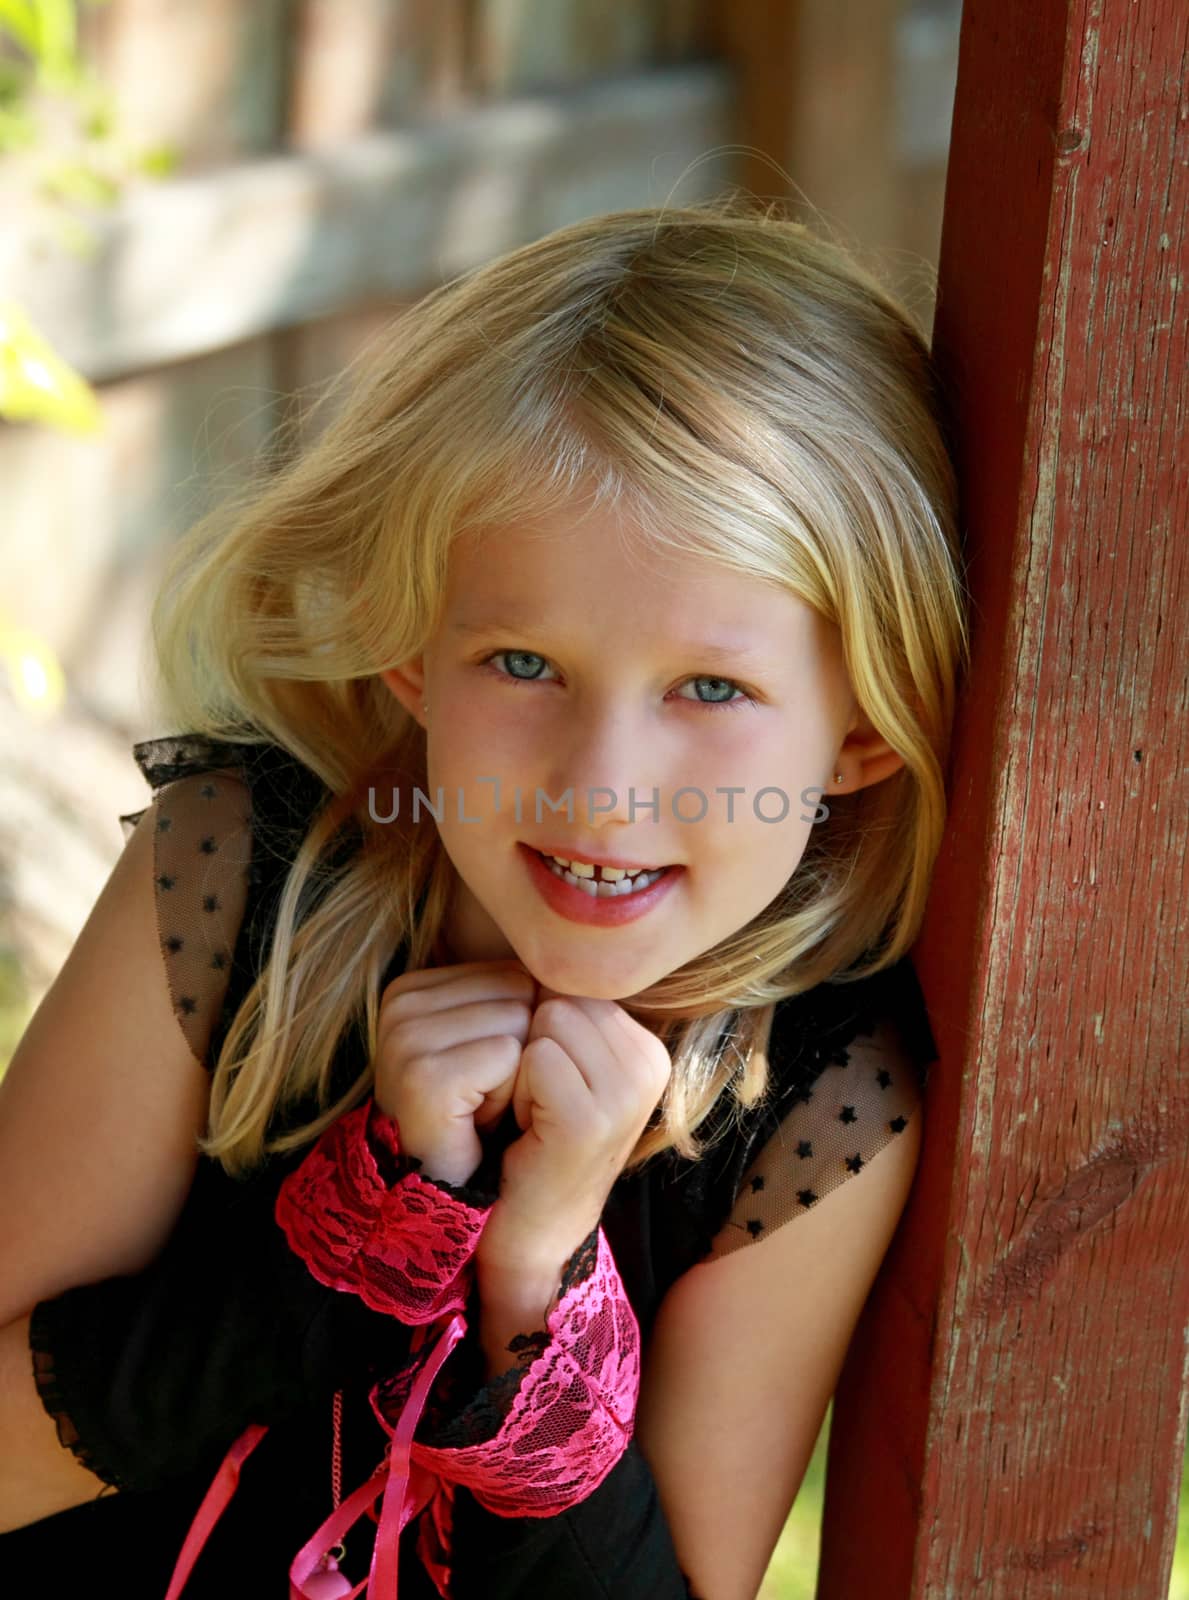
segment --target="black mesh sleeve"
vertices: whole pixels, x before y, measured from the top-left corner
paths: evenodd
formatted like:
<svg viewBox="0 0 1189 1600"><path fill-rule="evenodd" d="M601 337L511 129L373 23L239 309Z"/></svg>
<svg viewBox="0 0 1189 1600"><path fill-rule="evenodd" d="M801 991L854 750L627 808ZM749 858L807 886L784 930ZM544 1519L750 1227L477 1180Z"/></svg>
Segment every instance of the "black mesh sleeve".
<svg viewBox="0 0 1189 1600"><path fill-rule="evenodd" d="M31 1316L30 1342L41 1401L57 1423L60 1440L93 1472L119 1489L149 1489L218 1459L249 1422L270 1423L365 1372L383 1375L408 1357L413 1329L317 1282L289 1247L272 1214L271 1195L263 1204L250 1179L228 1203L216 1226L181 1223L156 1261L142 1272L80 1286L37 1304Z"/></svg>
<svg viewBox="0 0 1189 1600"><path fill-rule="evenodd" d="M715 1237L709 1259L715 1259L748 1244L759 1242L804 1214L834 1189L854 1178L923 1111L918 1073L894 1027L886 1020L869 1034L852 1039L837 1059L826 1065L812 1086L804 1090L743 1173L729 1218Z"/></svg>

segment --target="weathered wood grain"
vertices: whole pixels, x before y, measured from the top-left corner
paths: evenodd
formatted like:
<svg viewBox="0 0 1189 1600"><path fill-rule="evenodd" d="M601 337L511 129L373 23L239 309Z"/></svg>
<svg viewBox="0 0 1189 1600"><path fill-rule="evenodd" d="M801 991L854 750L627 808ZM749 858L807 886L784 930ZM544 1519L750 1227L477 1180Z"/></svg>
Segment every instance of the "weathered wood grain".
<svg viewBox="0 0 1189 1600"><path fill-rule="evenodd" d="M927 1093L924 1152L910 1204L851 1346L834 1408L818 1597L1161 1600L1168 1592L1185 1437L1189 1294L1189 1084L1185 1056L1187 530L1185 240L1189 179L1189 12L1176 0L1102 6L1089 0L965 0L934 341L955 398L974 612L974 649L951 768L952 818L917 959L941 1054Z"/></svg>

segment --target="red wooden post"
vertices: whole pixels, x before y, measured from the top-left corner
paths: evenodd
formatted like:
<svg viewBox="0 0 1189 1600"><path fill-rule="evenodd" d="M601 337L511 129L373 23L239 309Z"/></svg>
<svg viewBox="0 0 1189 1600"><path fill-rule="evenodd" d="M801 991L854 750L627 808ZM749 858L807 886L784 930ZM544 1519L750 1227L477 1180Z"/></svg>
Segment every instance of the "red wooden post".
<svg viewBox="0 0 1189 1600"><path fill-rule="evenodd" d="M1189 1318L1189 1087L1181 1043L1184 1015L1187 508L1185 238L1189 183L1188 14L1182 0L965 0L934 341L955 396L975 615L973 660L951 769L952 818L917 959L941 1055L927 1093L922 1161L907 1211L847 1355L832 1422L818 1600L1105 1596L1160 1600L1168 1591L1186 1427L1185 1367Z"/></svg>

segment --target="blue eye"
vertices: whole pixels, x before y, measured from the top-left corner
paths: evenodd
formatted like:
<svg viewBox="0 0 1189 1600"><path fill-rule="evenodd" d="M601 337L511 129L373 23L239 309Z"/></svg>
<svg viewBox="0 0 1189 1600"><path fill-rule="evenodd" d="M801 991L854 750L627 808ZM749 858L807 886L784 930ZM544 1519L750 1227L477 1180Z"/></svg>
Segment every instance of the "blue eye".
<svg viewBox="0 0 1189 1600"><path fill-rule="evenodd" d="M490 653L482 658L479 665L486 667L503 680L512 683L529 683L549 680L542 679L539 673L529 676L518 676L514 669L510 672L489 665L502 656L511 661L526 661L545 662L546 658L531 652L505 650ZM753 705L757 702L733 680L704 675L685 680L693 684L710 684L732 689L739 698L714 700L697 699L691 702L711 708L734 708L747 705Z"/></svg>
<svg viewBox="0 0 1189 1600"><path fill-rule="evenodd" d="M485 657L483 665L500 656L522 662L526 660L535 661L544 661L545 658L529 652L515 651L501 651ZM537 681L537 675L520 677L514 672L510 674L501 672L500 676L511 676L514 682L522 682Z"/></svg>

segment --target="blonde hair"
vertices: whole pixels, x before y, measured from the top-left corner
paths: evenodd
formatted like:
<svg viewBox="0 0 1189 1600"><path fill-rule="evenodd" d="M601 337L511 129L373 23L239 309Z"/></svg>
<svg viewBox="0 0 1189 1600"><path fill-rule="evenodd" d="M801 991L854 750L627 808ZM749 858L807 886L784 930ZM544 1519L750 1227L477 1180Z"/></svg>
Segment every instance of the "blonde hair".
<svg viewBox="0 0 1189 1600"><path fill-rule="evenodd" d="M905 763L892 777L830 802L785 890L754 920L623 1005L667 1042L674 1062L669 1084L625 1171L669 1148L693 1158L708 1148L695 1133L725 1089L742 1112L767 1091L766 1043L776 1002L827 981L852 982L896 962L917 938L946 815L945 775L957 683L969 660L948 411L925 337L899 299L848 250L766 207L733 196L676 208L627 210L577 221L431 291L325 393L333 417L305 452L201 521L180 545L153 609L153 632L166 708L184 730L237 741L272 739L307 764L333 792L288 869L269 960L234 1016L215 1064L206 1152L233 1174L308 1142L369 1092L382 976L397 946L408 941L407 971L431 964L454 871L435 829L376 824L365 801L370 783L428 787L423 731L375 675L423 651L438 619L451 545L460 534L570 506L580 491L629 513L659 551L696 552L744 576L779 582L838 627L855 700ZM335 1049L351 1027L366 1039L368 1067L330 1104ZM271 1115L313 1092L321 1114L269 1140ZM342 852L343 829L358 827L363 847Z"/></svg>

